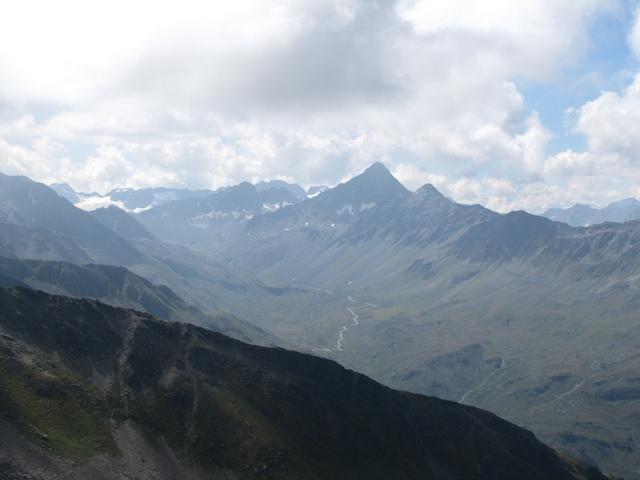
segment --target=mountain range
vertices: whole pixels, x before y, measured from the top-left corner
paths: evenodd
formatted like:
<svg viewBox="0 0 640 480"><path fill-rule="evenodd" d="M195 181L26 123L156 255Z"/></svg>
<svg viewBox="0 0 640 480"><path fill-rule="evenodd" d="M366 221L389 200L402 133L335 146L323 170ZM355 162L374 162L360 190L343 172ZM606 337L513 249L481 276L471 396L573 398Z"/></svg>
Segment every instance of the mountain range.
<svg viewBox="0 0 640 480"><path fill-rule="evenodd" d="M242 225L244 221L264 212L274 211L301 201L301 196L275 182L254 186L246 181L239 185L219 190L204 197L196 198L189 198L164 204L141 213L140 220L157 235L167 240L191 245L190 238L196 238L200 244L227 238L238 232L237 227Z"/></svg>
<svg viewBox="0 0 640 480"><path fill-rule="evenodd" d="M161 285L166 285L191 305L205 311L232 311L242 318L249 319L257 315L264 316L263 305L270 304L270 318L279 318L295 301L302 305L314 299L303 291L291 291L278 285L265 284L240 270L231 271L208 255L196 254L187 248L167 243L155 236L132 215L113 206L88 212L78 208L46 186L23 177L0 176L0 256L27 259L68 262L81 265L95 263L127 267L130 271Z"/></svg>
<svg viewBox="0 0 640 480"><path fill-rule="evenodd" d="M118 188L110 191L105 194L77 192L68 183L55 183L50 186L56 193L75 205L87 210L115 206L130 213L139 213L169 202L204 198L232 187L224 187L217 190L202 189L195 190L161 187L136 189L130 188ZM289 193L287 200L300 201L307 198L307 193L301 186L281 180L260 181L253 186L259 194L265 194L266 199L270 196L265 193L274 190L285 190ZM324 189L328 187L313 187L312 193L319 189ZM282 197L282 192L274 196Z"/></svg>
<svg viewBox="0 0 640 480"><path fill-rule="evenodd" d="M252 317L258 326L293 343L304 341L305 346L394 387L466 402L492 411L532 430L553 445L601 465L608 471L630 477L639 476L640 422L637 356L639 326L634 317L640 301L637 278L640 243L640 222L610 223L580 229L524 212L499 214L478 205L458 205L427 184L416 192L407 191L381 164L375 164L358 177L303 202L248 218L238 218L227 237L188 232L183 244L207 252L231 270L247 271L262 281L315 292L317 299L295 322ZM152 210L138 217L153 233L161 232L155 224L144 222ZM167 217L163 231L180 228Z"/></svg>
<svg viewBox="0 0 640 480"><path fill-rule="evenodd" d="M243 184L194 198L177 199L132 214L121 210L83 212L67 202L48 217L65 216L71 207L75 221L100 225L138 255L134 260L108 256L73 230L62 230L40 218L30 224L11 212L22 211L24 196L3 194L0 217L7 220L0 231L0 255L84 264L100 262L124 267L157 285L166 285L187 303L203 312L217 310L242 319L293 347L333 359L390 387L435 396L486 409L532 431L545 442L624 478L640 478L640 399L638 357L640 326L637 321L640 222L607 223L577 228L524 212L497 213L478 205L461 205L447 198L430 184L410 193L382 164L375 164L361 174L340 185L300 197L282 187L269 190L281 201L277 208L265 208L266 198L257 186ZM29 285L27 277L15 279Z"/></svg>
<svg viewBox="0 0 640 480"><path fill-rule="evenodd" d="M161 322L146 314L110 307L95 301L53 296L25 288L0 289L0 474L5 478L45 480L56 478L237 479L454 479L606 479L596 470L562 457L527 432L487 412L443 400L394 391L333 362L290 351L250 346L211 331L185 324Z"/></svg>
<svg viewBox="0 0 640 480"><path fill-rule="evenodd" d="M576 204L571 207L563 209L557 208L547 210L542 215L552 220L565 223L574 226L588 226L606 222L625 222L640 219L640 201L634 198L628 198L610 204L603 208L595 208L591 206L582 204Z"/></svg>

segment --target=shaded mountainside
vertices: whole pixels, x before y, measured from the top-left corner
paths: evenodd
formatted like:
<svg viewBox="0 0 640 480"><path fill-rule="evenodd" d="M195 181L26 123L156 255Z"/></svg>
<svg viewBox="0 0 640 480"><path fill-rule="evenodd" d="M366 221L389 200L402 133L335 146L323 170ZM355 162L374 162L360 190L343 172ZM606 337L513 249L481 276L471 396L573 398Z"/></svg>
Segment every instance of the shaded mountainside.
<svg viewBox="0 0 640 480"><path fill-rule="evenodd" d="M100 208L89 212L90 215L104 225L122 237L129 240L136 239L144 239L153 240L154 236L136 219L130 214L115 206L108 206L110 207Z"/></svg>
<svg viewBox="0 0 640 480"><path fill-rule="evenodd" d="M284 342L253 325L225 312L212 312L206 313L189 305L166 286L157 286L122 267L91 264L81 266L63 262L49 262L33 260L20 260L0 257L0 277L5 285L28 286L51 293L72 296L70 297L96 299L111 305L141 310L149 313L160 319L189 322L253 344L266 345L284 345Z"/></svg>
<svg viewBox="0 0 640 480"><path fill-rule="evenodd" d="M0 255L7 257L26 258L37 258L45 260L59 260L77 263L86 263L91 261L91 257L75 242L67 236L43 228L29 227L8 223L0 223Z"/></svg>
<svg viewBox="0 0 640 480"><path fill-rule="evenodd" d="M279 349L258 348L191 325L160 322L147 315L86 300L77 300L19 288L0 290L0 466L3 478L78 478L117 479L121 478L320 479L604 479L598 471L570 462L536 440L532 434L484 411L433 398L394 391L330 361Z"/></svg>
<svg viewBox="0 0 640 480"><path fill-rule="evenodd" d="M114 232L84 212L74 207L69 201L55 193L52 189L43 184L32 181L25 177L0 175L0 223L14 224L23 227L48 230L51 235L60 234L72 241L94 259L101 261L111 261L125 265L140 262L142 255L134 247ZM22 238L11 238L3 231L3 243L10 243L16 248L20 248ZM32 244L38 240L31 240Z"/></svg>

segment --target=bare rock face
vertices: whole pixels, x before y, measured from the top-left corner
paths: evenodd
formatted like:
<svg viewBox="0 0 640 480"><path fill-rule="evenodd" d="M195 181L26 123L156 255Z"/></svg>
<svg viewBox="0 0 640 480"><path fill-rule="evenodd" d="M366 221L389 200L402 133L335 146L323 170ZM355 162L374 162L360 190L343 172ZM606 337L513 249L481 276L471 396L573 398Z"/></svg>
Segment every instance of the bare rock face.
<svg viewBox="0 0 640 480"><path fill-rule="evenodd" d="M285 350L252 346L191 325L159 321L146 314L107 306L96 301L54 296L23 288L2 288L0 296L0 478L193 479L303 478L308 479L604 479L598 471L567 461L528 432L483 411L434 398L394 391L331 361Z"/></svg>

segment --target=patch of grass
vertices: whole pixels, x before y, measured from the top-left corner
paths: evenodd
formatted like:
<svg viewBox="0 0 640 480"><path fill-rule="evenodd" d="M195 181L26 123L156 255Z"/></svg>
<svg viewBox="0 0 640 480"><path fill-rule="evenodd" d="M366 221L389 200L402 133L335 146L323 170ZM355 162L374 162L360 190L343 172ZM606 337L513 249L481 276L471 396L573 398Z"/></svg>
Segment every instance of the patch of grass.
<svg viewBox="0 0 640 480"><path fill-rule="evenodd" d="M83 461L100 453L115 452L116 448L110 433L108 414L95 394L85 385L72 383L50 372L42 372L16 365L0 366L0 399L4 416L17 425L26 435L40 442L56 454L78 461Z"/></svg>

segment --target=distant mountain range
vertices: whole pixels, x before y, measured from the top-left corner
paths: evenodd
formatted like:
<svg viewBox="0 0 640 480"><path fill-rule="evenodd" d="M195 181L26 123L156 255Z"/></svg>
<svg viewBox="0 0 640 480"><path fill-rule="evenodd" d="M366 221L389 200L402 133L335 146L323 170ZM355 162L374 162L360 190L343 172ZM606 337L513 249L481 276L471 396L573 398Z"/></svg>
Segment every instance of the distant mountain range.
<svg viewBox="0 0 640 480"><path fill-rule="evenodd" d="M630 198L612 203L605 207L600 209L592 207L587 205L577 204L565 209L557 208L547 210L542 215L552 220L562 222L574 226L588 226L606 222L626 222L640 219L640 201L634 198Z"/></svg>
<svg viewBox="0 0 640 480"><path fill-rule="evenodd" d="M247 183L194 198L171 200L135 214L119 211L82 212L60 197L3 193L0 205L0 255L84 264L94 262L120 265L158 285L166 285L195 309L226 311L299 348L326 356L392 387L482 407L532 431L544 441L624 478L640 478L640 405L637 310L640 305L640 221L576 227L524 212L497 213L478 205L460 205L427 184L414 193L405 189L382 164L376 164L341 185L299 198L287 188L262 189ZM69 222L108 230L109 237L126 249L113 252L92 237L84 238L85 227L69 228ZM24 179L9 177L5 184L18 183L17 190L41 191ZM49 202L46 218L25 213L39 208L39 202ZM60 225L50 219L69 217ZM279 208L266 208L272 201ZM120 257L130 251L134 257Z"/></svg>
<svg viewBox="0 0 640 480"><path fill-rule="evenodd" d="M189 304L203 311L233 312L237 316L251 320L255 315L265 316L263 309L265 304L271 305L267 315L278 319L294 302L302 306L313 300L312 296L300 291L260 282L240 271L231 271L208 256L198 255L182 247L168 244L152 234L132 215L113 206L87 212L78 208L46 186L23 177L0 176L0 257L68 262L80 265L95 263L126 267L130 271L161 285L167 285Z"/></svg>
<svg viewBox="0 0 640 480"><path fill-rule="evenodd" d="M115 206L130 212L141 211L167 202L189 198L200 198L213 192L209 190L193 190L161 187L153 188L131 189L127 188L115 189L105 194L77 192L69 185L65 183L55 183L50 186L57 193L75 205L86 210Z"/></svg>
<svg viewBox="0 0 640 480"><path fill-rule="evenodd" d="M162 187L137 189L125 188L115 189L103 195L94 192L90 193L76 192L68 183L55 183L50 186L56 193L75 205L86 210L115 206L131 213L139 213L164 204L170 202L201 199L235 187L226 187L216 190L201 189L195 190ZM252 186L258 194L262 194L263 199L267 202L275 203L283 198L290 202L297 202L307 198L307 194L301 186L280 180L261 181ZM274 194L268 193L275 190L280 192ZM283 194L281 190L286 190L289 194ZM327 188L325 187L313 187L317 188Z"/></svg>
<svg viewBox="0 0 640 480"><path fill-rule="evenodd" d="M223 189L200 198L191 198L169 202L141 213L139 217L144 224L162 238L171 241L183 242L189 244L189 238L194 237L198 238L200 243L214 241L218 235L227 238L248 220L259 214L276 210L300 202L301 198L292 192L292 188L286 188L277 183L261 184L257 187L245 182L236 186Z"/></svg>
<svg viewBox="0 0 640 480"><path fill-rule="evenodd" d="M598 471L562 457L522 429L480 410L433 398L394 391L330 361L288 351L250 346L219 334L186 324L160 322L143 313L110 307L95 301L53 296L23 288L0 288L0 470L3 478L65 479L178 478L294 479L466 479L489 480L504 479L605 480Z"/></svg>
<svg viewBox="0 0 640 480"><path fill-rule="evenodd" d="M193 190L168 188L116 189L106 194L76 192L71 186L65 183L55 183L50 186L57 193L75 205L88 210L115 206L129 212L140 213L167 203L187 201L186 205L199 205L200 209L210 201L199 203L197 200L215 195L227 189L238 190L246 189L246 183L217 190ZM541 216L573 226L590 226L607 222L625 222L640 219L640 199L628 198L610 204L602 208L598 208L583 204L576 204L567 208L549 208ZM331 188L326 186L311 186L306 191L301 186L280 180L257 182L253 187L258 195L271 190L287 190L290 195L280 192L274 193L271 199L264 195L265 202L257 206L252 204L248 209L240 197L238 205L226 204L226 213L234 211L240 214L253 215L262 211L272 211L284 204L292 204L317 196ZM207 214L215 215L216 209L212 209L200 215ZM214 207L217 201L212 201ZM225 213L224 209L218 213Z"/></svg>

